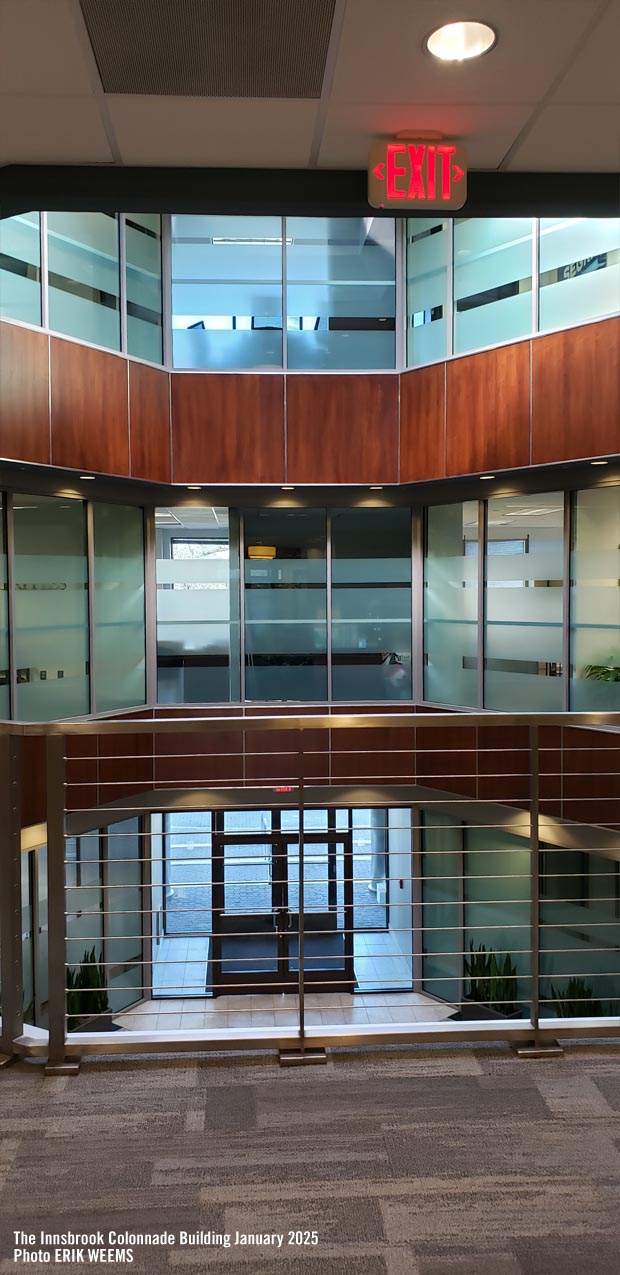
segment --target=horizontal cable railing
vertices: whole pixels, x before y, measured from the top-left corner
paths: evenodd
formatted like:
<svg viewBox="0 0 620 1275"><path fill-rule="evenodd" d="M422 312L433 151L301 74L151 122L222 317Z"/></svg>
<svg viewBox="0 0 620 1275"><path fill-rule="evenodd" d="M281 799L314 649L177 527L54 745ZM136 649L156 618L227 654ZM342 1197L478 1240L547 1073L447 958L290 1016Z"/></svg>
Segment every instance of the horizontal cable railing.
<svg viewBox="0 0 620 1275"><path fill-rule="evenodd" d="M543 1039L550 1035L620 1035L620 714L449 714L396 712L360 715L299 713L235 717L100 719L50 723L0 723L2 1053L46 1054L52 1067L82 1053L131 1053L165 1049L309 1047L394 1040ZM33 746L46 773L46 848L21 849L20 791L33 782Z"/></svg>

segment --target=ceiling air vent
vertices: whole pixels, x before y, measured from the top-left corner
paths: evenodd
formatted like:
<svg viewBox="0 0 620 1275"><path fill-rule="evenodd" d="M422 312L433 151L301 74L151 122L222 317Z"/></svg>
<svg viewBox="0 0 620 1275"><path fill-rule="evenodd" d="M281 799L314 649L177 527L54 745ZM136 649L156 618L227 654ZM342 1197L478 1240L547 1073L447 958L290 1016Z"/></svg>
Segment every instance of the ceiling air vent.
<svg viewBox="0 0 620 1275"><path fill-rule="evenodd" d="M247 98L315 99L320 97L334 11L335 0L79 0L105 92L113 94Z"/></svg>

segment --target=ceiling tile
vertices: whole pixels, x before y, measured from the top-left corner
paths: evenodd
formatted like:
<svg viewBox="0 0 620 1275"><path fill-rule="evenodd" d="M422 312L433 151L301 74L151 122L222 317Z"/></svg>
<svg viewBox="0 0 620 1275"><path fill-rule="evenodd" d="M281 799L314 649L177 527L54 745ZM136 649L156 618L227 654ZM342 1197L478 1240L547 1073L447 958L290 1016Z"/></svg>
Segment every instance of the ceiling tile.
<svg viewBox="0 0 620 1275"><path fill-rule="evenodd" d="M510 170L531 171L562 171L573 172L602 171L611 172L620 171L620 113L604 106L551 105L544 109L530 133L516 149L507 166Z"/></svg>
<svg viewBox="0 0 620 1275"><path fill-rule="evenodd" d="M455 20L454 0L355 0L347 7L332 91L332 100L408 103L519 103L540 101L568 60L599 5L599 0L498 0L469 0L466 17L494 23L499 35L498 45L487 56L473 62L442 65L422 50L425 37L442 23Z"/></svg>
<svg viewBox="0 0 620 1275"><path fill-rule="evenodd" d="M250 100L153 97L110 95L106 99L123 161L128 164L148 164L188 166L303 167L307 166L317 108L315 101Z"/></svg>
<svg viewBox="0 0 620 1275"><path fill-rule="evenodd" d="M84 95L92 92L91 62L87 37L84 31L85 45L80 42L75 14L67 0L2 0L0 7L0 94L18 93ZM82 22L78 9L77 20Z"/></svg>
<svg viewBox="0 0 620 1275"><path fill-rule="evenodd" d="M607 9L602 18L571 68L564 77L553 96L553 102L588 103L609 103L620 104L620 0L613 0L611 8Z"/></svg>
<svg viewBox="0 0 620 1275"><path fill-rule="evenodd" d="M479 169L492 169L497 167L527 121L532 110L531 105L498 106L490 113L487 108L475 105L443 105L377 104L335 103L329 109L319 157L319 166L330 168L366 168L370 143L376 137L393 136L400 131L431 130L440 132L450 139L458 139L466 147L470 166Z"/></svg>
<svg viewBox="0 0 620 1275"><path fill-rule="evenodd" d="M0 163L107 163L113 160L95 99L70 97L41 97L22 95L2 98L0 118Z"/></svg>

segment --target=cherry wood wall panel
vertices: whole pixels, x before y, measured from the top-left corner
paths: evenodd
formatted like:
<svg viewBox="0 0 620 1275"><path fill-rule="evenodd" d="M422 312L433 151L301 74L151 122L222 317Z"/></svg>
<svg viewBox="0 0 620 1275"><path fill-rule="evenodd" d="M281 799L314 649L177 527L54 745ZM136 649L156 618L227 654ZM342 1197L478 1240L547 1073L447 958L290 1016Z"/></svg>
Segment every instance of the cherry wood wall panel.
<svg viewBox="0 0 620 1275"><path fill-rule="evenodd" d="M398 377L394 375L315 375L292 376L287 377L287 482L308 484L361 483L394 483L398 481Z"/></svg>
<svg viewBox="0 0 620 1275"><path fill-rule="evenodd" d="M284 377L268 374L177 374L172 375L173 482L233 484L278 483L285 481L284 460Z"/></svg>
<svg viewBox="0 0 620 1275"><path fill-rule="evenodd" d="M113 475L129 475L129 459L128 362L123 358L68 341L51 338L51 398L52 464Z"/></svg>
<svg viewBox="0 0 620 1275"><path fill-rule="evenodd" d="M532 342L533 361L532 374L532 460L534 464L620 453L620 318L613 319L552 334Z"/></svg>
<svg viewBox="0 0 620 1275"><path fill-rule="evenodd" d="M446 428L447 476L527 466L530 461L530 342L526 341L454 360L447 363L446 394Z"/></svg>
<svg viewBox="0 0 620 1275"><path fill-rule="evenodd" d="M50 464L49 363L49 338L45 334L3 322L0 326L0 457L44 464Z"/></svg>
<svg viewBox="0 0 620 1275"><path fill-rule="evenodd" d="M435 479L445 477L445 364L441 363L407 372L400 379L400 481L405 483Z"/></svg>
<svg viewBox="0 0 620 1275"><path fill-rule="evenodd" d="M171 482L170 388L169 373L137 363L129 363L130 459L131 476L164 483Z"/></svg>

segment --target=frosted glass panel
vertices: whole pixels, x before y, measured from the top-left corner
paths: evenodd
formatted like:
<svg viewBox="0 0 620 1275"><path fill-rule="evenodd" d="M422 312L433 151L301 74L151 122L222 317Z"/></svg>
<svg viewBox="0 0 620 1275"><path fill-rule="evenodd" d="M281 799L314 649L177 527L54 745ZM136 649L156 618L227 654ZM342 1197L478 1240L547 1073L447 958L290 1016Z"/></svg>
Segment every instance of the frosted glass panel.
<svg viewBox="0 0 620 1275"><path fill-rule="evenodd" d="M95 504L93 512L94 530L94 561L95 687L97 712L110 711L140 704L145 701L145 635L143 514L140 508Z"/></svg>
<svg viewBox="0 0 620 1275"><path fill-rule="evenodd" d="M278 217L249 217L174 215L172 219L172 302L173 358L175 367L225 369L282 366L282 219Z"/></svg>
<svg viewBox="0 0 620 1275"><path fill-rule="evenodd" d="M425 585L424 596L424 698L431 702L475 706L478 699L477 641L478 637L478 504L474 501L428 508L424 576Z"/></svg>
<svg viewBox="0 0 620 1275"><path fill-rule="evenodd" d="M153 213L142 214L130 213L125 218L127 314L127 349L129 354L139 358L161 363L163 355L162 348L162 275L161 252L161 215Z"/></svg>
<svg viewBox="0 0 620 1275"><path fill-rule="evenodd" d="M425 810L423 814L422 867L423 989L430 994L458 1005L461 998L462 946L463 941L460 879L463 871L462 829L452 816Z"/></svg>
<svg viewBox="0 0 620 1275"><path fill-rule="evenodd" d="M407 223L407 365L413 366L445 358L447 351L448 298L448 278L447 269L451 223L434 218L410 219Z"/></svg>
<svg viewBox="0 0 620 1275"><path fill-rule="evenodd" d="M245 598L246 698L250 700L325 700L327 695L326 517L322 511L290 510L261 510L245 514Z"/></svg>
<svg viewBox="0 0 620 1275"><path fill-rule="evenodd" d="M158 689L159 701L167 703L222 702L240 699L239 544L238 515L225 509L177 507L156 510Z"/></svg>
<svg viewBox="0 0 620 1275"><path fill-rule="evenodd" d="M573 537L571 561L571 708L577 711L620 711L620 487L609 487L576 492L573 510Z"/></svg>
<svg viewBox="0 0 620 1275"><path fill-rule="evenodd" d="M52 330L112 349L120 349L119 256L118 218L115 214L93 213L65 213L49 212L48 219L49 321Z"/></svg>
<svg viewBox="0 0 620 1275"><path fill-rule="evenodd" d="M459 353L530 334L532 325L532 218L503 218L499 219L454 219L454 352Z"/></svg>
<svg viewBox="0 0 620 1275"><path fill-rule="evenodd" d="M475 951L482 944L489 951L494 951L502 962L508 953L516 970L514 1002L514 1012L524 1017L529 1011L530 987L530 852L527 840L499 829L465 827L464 882L464 949L468 954L472 943ZM512 1007L505 1003L494 1006L497 1012L510 1012ZM465 996L470 991L466 981Z"/></svg>
<svg viewBox="0 0 620 1275"><path fill-rule="evenodd" d="M14 618L17 689L17 717L26 720L47 720L85 714L89 711L88 623L87 572L85 537L85 509L82 501L48 497L14 495L15 582Z"/></svg>
<svg viewBox="0 0 620 1275"><path fill-rule="evenodd" d="M620 218L567 218L555 219L541 218L540 226L540 330L555 328L620 311Z"/></svg>
<svg viewBox="0 0 620 1275"><path fill-rule="evenodd" d="M389 219L369 218L332 218L288 217L286 221L287 296L287 333L288 367L301 369L360 368L393 368L395 364L395 222Z"/></svg>
<svg viewBox="0 0 620 1275"><path fill-rule="evenodd" d="M41 323L40 238L39 213L33 212L0 219L0 317L5 317L36 325Z"/></svg>
<svg viewBox="0 0 620 1275"><path fill-rule="evenodd" d="M411 699L411 517L409 509L364 509L333 512L332 518L332 695L335 700L372 701Z"/></svg>
<svg viewBox="0 0 620 1275"><path fill-rule="evenodd" d="M8 609L8 591L4 499L0 494L0 718L7 720L10 716L10 683L9 660Z"/></svg>
<svg viewBox="0 0 620 1275"><path fill-rule="evenodd" d="M562 663L563 493L551 493L542 495L495 498L488 502L486 571L485 696L485 707L505 710L560 711L563 703Z"/></svg>

